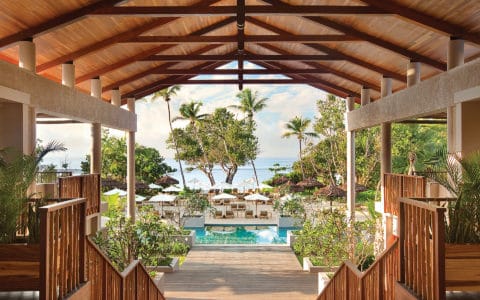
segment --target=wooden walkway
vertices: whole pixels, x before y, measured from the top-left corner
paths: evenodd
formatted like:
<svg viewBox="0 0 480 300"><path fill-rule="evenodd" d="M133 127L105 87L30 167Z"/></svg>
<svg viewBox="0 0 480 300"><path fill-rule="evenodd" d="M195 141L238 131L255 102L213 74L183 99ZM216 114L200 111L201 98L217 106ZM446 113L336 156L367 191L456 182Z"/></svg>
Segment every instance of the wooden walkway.
<svg viewBox="0 0 480 300"><path fill-rule="evenodd" d="M303 272L299 263L290 248L285 246L195 246L189 253L184 263L178 272L166 274L165 281L165 295L167 300L206 299L279 299L297 300L306 299L315 299L317 292L317 275Z"/></svg>

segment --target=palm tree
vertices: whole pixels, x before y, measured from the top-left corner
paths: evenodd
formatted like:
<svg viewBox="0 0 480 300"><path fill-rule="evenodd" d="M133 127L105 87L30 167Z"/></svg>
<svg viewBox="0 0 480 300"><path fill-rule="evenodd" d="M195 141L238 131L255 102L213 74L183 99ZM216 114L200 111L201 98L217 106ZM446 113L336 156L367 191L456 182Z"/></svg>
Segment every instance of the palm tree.
<svg viewBox="0 0 480 300"><path fill-rule="evenodd" d="M249 121L249 125L252 130L253 127L253 117L254 113L259 112L267 106L266 102L269 98L265 98L259 99L258 91L254 93L249 89L244 89L235 96L240 100L240 105L232 105L231 107L235 108L247 114L247 117ZM250 158L250 161L253 168L257 186L259 186L259 182L253 158Z"/></svg>
<svg viewBox="0 0 480 300"><path fill-rule="evenodd" d="M176 95L176 93L180 90L180 86L176 85L174 85L156 92L154 94L152 98L152 102L160 98L164 100L167 105L168 115L168 119L173 143L175 147L175 149L177 156L177 161L179 165L183 186L186 187L186 182L181 161L179 157L179 152L175 137L173 131L171 116L170 101L172 96Z"/></svg>
<svg viewBox="0 0 480 300"><path fill-rule="evenodd" d="M173 118L172 122L179 120L188 120L192 128L199 146L203 154L205 165L205 169L208 169L207 175L209 178L211 184L214 185L215 181L211 170L213 167L209 161L206 153L204 147L203 143L199 136L197 127L198 123L202 121L209 114L200 114L200 109L202 105L202 102L192 101L191 102L182 104L179 110L180 116Z"/></svg>
<svg viewBox="0 0 480 300"><path fill-rule="evenodd" d="M316 137L318 135L314 132L306 132L310 124L311 120L307 118L304 119L301 117L296 116L287 123L285 127L290 131L285 132L282 136L283 138L287 138L294 135L296 136L299 142L299 153L300 163L302 175L302 180L306 179L305 178L303 163L302 158L302 141L308 136L312 137Z"/></svg>

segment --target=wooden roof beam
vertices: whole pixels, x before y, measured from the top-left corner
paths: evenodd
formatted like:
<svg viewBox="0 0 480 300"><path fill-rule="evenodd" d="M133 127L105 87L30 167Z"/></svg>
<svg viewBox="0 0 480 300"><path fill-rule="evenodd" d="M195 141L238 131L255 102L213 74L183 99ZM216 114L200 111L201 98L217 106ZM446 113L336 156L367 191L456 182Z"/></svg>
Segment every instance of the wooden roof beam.
<svg viewBox="0 0 480 300"><path fill-rule="evenodd" d="M243 77L244 55L245 33L244 29L245 27L245 15L246 13L245 0L237 0L237 8L236 12L237 22L237 51L238 56L237 61L238 71L238 75L239 85L238 83L239 90L243 90Z"/></svg>
<svg viewBox="0 0 480 300"><path fill-rule="evenodd" d="M443 71L447 69L446 63L439 61L413 51L406 49L401 46L380 38L371 35L365 32L355 29L348 25L319 16L313 16L303 15L302 17L306 18L318 24L332 28L345 34L354 36L380 47L403 56L408 59L423 63L431 66ZM279 7L290 8L296 7L278 0L264 0L268 3Z"/></svg>
<svg viewBox="0 0 480 300"><path fill-rule="evenodd" d="M237 12L237 6L223 6L201 7L197 8L190 6L128 6L123 7L114 7L106 8L92 12L93 15L122 16L147 17L178 17L201 16L236 16ZM292 16L303 15L315 16L322 15L370 14L390 14L389 12L375 7L358 5L354 6L322 5L309 5L291 6L287 7L283 6L253 5L255 6L245 6L245 15L251 16L294 15Z"/></svg>
<svg viewBox="0 0 480 300"><path fill-rule="evenodd" d="M0 39L0 48L4 47L25 39L37 37L42 34L45 34L60 27L66 26L83 18L99 9L105 8L120 4L126 0L100 0L89 5L82 7L70 12L60 15L29 28L20 31Z"/></svg>
<svg viewBox="0 0 480 300"><path fill-rule="evenodd" d="M480 34L478 33L469 32L466 28L437 18L419 11L410 8L391 1L375 0L360 0L360 1L381 9L388 11L397 15L409 22L413 22L446 35L459 37L474 43L476 44L480 44Z"/></svg>
<svg viewBox="0 0 480 300"><path fill-rule="evenodd" d="M208 70L196 68L190 69L168 69L156 70L150 73L151 74L176 75L233 75L238 74L239 70L237 69L222 69ZM281 75L304 74L316 74L329 73L328 71L322 68L310 69L295 69L284 67L280 69L243 69L244 75Z"/></svg>
<svg viewBox="0 0 480 300"><path fill-rule="evenodd" d="M76 83L77 83L99 76L135 62L137 61L166 50L171 48L176 45L162 45L157 47L156 47L122 60L115 63L93 71L83 75L76 78ZM186 38L193 38L197 35L201 35L217 29L227 25L233 22L235 18L228 18L210 25L193 32ZM209 45L210 49L214 49L213 45ZM201 52L198 53L207 52L205 51Z"/></svg>
<svg viewBox="0 0 480 300"><path fill-rule="evenodd" d="M120 42L130 39L155 28L161 26L178 19L179 18L165 18L161 19L157 19L147 23L128 30L119 34L113 36L87 46L42 64L36 67L37 72L41 72L61 64L68 61L72 61L81 57L100 50ZM202 1L197 5L193 5L192 8L207 6L220 1L218 0L205 0L207 1Z"/></svg>
<svg viewBox="0 0 480 300"><path fill-rule="evenodd" d="M244 55L244 59L250 61L321 61L325 60L329 61L334 60L342 60L341 56L333 55L249 55ZM141 60L142 61L175 61L179 62L184 61L229 61L237 59L234 55L153 55Z"/></svg>
<svg viewBox="0 0 480 300"><path fill-rule="evenodd" d="M406 82L406 76L386 69L381 67L364 61L360 59L330 48L326 46L317 44L303 44L309 47L328 54L340 56L344 60L348 61L351 63L361 66L365 68L383 75L385 75L402 82ZM252 23L263 28L278 34L289 34L288 32L259 20L251 17L247 17L247 21ZM275 47L273 46L269 45L269 47ZM262 44L263 47L266 44Z"/></svg>
<svg viewBox="0 0 480 300"><path fill-rule="evenodd" d="M244 42L250 43L267 42L272 43L295 42L325 42L358 41L362 41L361 39L349 35L339 34L315 35L290 35L285 34L281 35L244 35ZM238 42L238 36L230 36L139 36L123 42L121 43L156 43L169 44L192 43L198 43L221 44Z"/></svg>
<svg viewBox="0 0 480 300"><path fill-rule="evenodd" d="M239 84L241 81L237 79L193 79L195 80L189 79L172 79L163 81L163 84L172 85L183 84L181 85L190 84ZM314 81L313 77L312 79L244 79L243 82L245 84L311 84L316 82L317 78L316 77Z"/></svg>

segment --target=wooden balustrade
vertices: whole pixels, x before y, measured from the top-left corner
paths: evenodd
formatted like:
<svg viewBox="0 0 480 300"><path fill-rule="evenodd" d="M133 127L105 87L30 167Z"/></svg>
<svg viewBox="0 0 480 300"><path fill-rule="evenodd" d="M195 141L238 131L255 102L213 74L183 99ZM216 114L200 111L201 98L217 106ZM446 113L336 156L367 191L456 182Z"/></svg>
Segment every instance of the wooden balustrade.
<svg viewBox="0 0 480 300"><path fill-rule="evenodd" d="M445 299L445 229L444 218L445 208L436 206L423 202L402 198L400 201L400 238L399 242L400 254L400 284L412 291L421 299L430 300L430 299L441 300Z"/></svg>
<svg viewBox="0 0 480 300"><path fill-rule="evenodd" d="M94 214L100 212L100 188L101 182L99 174L89 174L85 175L82 175L66 177L59 178L59 198L85 198L87 203L86 210L87 215Z"/></svg>
<svg viewBox="0 0 480 300"><path fill-rule="evenodd" d="M384 211L399 217L399 199L405 197L425 197L426 183L426 178L419 176L413 176L401 174L392 174L388 173L384 175Z"/></svg>
<svg viewBox="0 0 480 300"><path fill-rule="evenodd" d="M330 281L317 298L317 300L324 300L335 299L346 300L350 299L363 300L378 300L382 299L387 300L394 300L394 286L399 277L398 250L398 240L396 240L387 250L383 252L371 266L364 272L360 272L354 264L349 261L344 262L335 273Z"/></svg>
<svg viewBox="0 0 480 300"><path fill-rule="evenodd" d="M68 171L45 171L43 172L38 172L36 175L36 183L56 183L58 178L72 176L72 172Z"/></svg>
<svg viewBox="0 0 480 300"><path fill-rule="evenodd" d="M85 282L85 217L86 203L85 199L75 199L59 203L44 206L40 208L41 227L40 244L40 298L44 300L57 299L61 299Z"/></svg>
<svg viewBox="0 0 480 300"><path fill-rule="evenodd" d="M154 300L160 300L165 299L161 292L142 264L138 261L134 261L121 273L115 269L110 261L94 243L87 239L87 277L91 285L91 299L107 300L133 300L137 299Z"/></svg>

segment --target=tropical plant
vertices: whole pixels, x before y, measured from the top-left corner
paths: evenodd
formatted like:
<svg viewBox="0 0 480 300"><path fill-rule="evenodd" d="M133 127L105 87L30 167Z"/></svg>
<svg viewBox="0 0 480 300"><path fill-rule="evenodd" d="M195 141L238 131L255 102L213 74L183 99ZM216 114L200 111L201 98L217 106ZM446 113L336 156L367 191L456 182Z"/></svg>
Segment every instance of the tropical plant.
<svg viewBox="0 0 480 300"><path fill-rule="evenodd" d="M28 190L34 180L39 169L40 163L47 154L54 151L63 151L67 149L60 143L53 141L48 143L45 147L41 146L32 155L27 155L16 149L12 148L7 148L0 150L0 243L10 243L15 241L16 233L20 226L27 226L27 224L18 224L19 217L23 214L27 215L28 211L27 203L33 195L28 195Z"/></svg>
<svg viewBox="0 0 480 300"><path fill-rule="evenodd" d="M446 223L446 237L445 239L447 243L480 243L480 152L476 152L464 157L457 154L448 153L444 147L428 162L433 171L426 174L428 176L442 185L457 199L448 203L448 207Z"/></svg>
<svg viewBox="0 0 480 300"><path fill-rule="evenodd" d="M318 135L314 132L308 132L307 130L310 124L311 120L307 118L304 118L296 116L288 122L285 126L287 130L281 137L287 138L292 136L296 136L298 140L299 144L299 156L301 168L302 176L302 180L306 179L305 178L305 174L303 165L302 150L302 142L308 137L315 137Z"/></svg>
<svg viewBox="0 0 480 300"><path fill-rule="evenodd" d="M273 209L279 212L280 216L288 216L298 218L304 220L306 216L305 212L305 208L302 202L302 199L299 197L294 196L294 197L283 202L279 201L280 200L275 201Z"/></svg>
<svg viewBox="0 0 480 300"><path fill-rule="evenodd" d="M164 100L167 106L169 126L170 128L170 132L172 135L172 140L177 155L176 155L179 166L182 179L183 186L186 187L186 183L182 165L181 160L177 157L179 157L178 152L178 148L175 137L173 134L173 131L171 115L170 102L171 98L177 94L181 87L177 85L174 85L156 92L153 94L152 101L154 101L160 98Z"/></svg>
<svg viewBox="0 0 480 300"><path fill-rule="evenodd" d="M204 196L198 193L192 193L186 196L185 213L185 214L191 216L196 214L197 213L203 214L207 209L211 208L211 206L207 198Z"/></svg>
<svg viewBox="0 0 480 300"><path fill-rule="evenodd" d="M262 110L267 106L266 102L269 98L263 98L259 99L258 91L253 93L250 89L244 89L235 96L240 100L240 105L231 106L247 114L247 116L251 130L253 131L254 127L253 115L258 112ZM249 158L253 169L257 185L259 187L259 182L254 160L256 157L258 151L252 151L251 154L252 154Z"/></svg>

